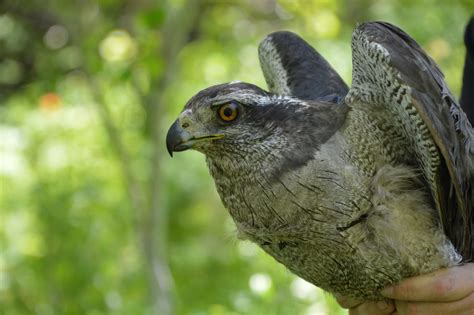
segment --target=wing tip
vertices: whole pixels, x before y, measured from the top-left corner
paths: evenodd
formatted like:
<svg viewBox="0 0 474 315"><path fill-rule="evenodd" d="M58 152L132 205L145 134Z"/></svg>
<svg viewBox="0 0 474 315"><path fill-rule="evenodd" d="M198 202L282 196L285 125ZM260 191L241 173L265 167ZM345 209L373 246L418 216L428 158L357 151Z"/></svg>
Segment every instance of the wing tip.
<svg viewBox="0 0 474 315"><path fill-rule="evenodd" d="M304 41L301 37L294 33L290 31L284 30L280 30L282 31L276 31L269 34L259 43L259 51L266 46L270 44L272 45L281 44L285 44L285 42L291 42L296 40L300 41Z"/></svg>
<svg viewBox="0 0 474 315"><path fill-rule="evenodd" d="M456 102L452 102L450 108L450 113L454 120L455 124L456 131L462 135L465 148L465 151L469 154L474 154L474 131L469 120L466 115L462 110Z"/></svg>

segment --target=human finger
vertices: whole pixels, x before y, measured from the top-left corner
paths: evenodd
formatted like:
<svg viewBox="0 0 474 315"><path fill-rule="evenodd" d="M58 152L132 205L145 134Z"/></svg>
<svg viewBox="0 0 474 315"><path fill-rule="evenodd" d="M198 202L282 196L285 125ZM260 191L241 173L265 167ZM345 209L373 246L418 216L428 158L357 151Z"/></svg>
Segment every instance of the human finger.
<svg viewBox="0 0 474 315"><path fill-rule="evenodd" d="M393 301L378 301L374 302L365 302L361 304L354 308L349 309L349 315L390 315L395 311L395 307Z"/></svg>
<svg viewBox="0 0 474 315"><path fill-rule="evenodd" d="M472 293L462 299L456 301L448 302L419 302L399 301L395 301L396 311L397 309L397 315L474 315L474 293Z"/></svg>
<svg viewBox="0 0 474 315"><path fill-rule="evenodd" d="M335 297L337 302L342 308L349 309L353 308L363 303L363 300L358 299L346 296L343 296L338 294L334 294L334 298Z"/></svg>
<svg viewBox="0 0 474 315"><path fill-rule="evenodd" d="M406 279L397 285L386 288L380 292L386 297L397 300L426 302L435 301L453 301L461 299L467 296L474 291L474 263L443 269L432 273Z"/></svg>

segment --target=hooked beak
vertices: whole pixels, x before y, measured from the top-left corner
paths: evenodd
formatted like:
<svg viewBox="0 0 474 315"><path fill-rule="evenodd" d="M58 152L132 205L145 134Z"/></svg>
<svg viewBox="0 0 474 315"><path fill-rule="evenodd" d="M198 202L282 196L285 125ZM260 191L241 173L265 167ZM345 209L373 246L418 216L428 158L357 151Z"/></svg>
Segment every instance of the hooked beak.
<svg viewBox="0 0 474 315"><path fill-rule="evenodd" d="M166 139L166 144L168 152L172 158L174 152L178 152L187 150L193 147L196 143L204 141L219 139L223 138L224 136L223 134L219 134L202 136L196 137L181 127L177 119L172 125L168 131Z"/></svg>

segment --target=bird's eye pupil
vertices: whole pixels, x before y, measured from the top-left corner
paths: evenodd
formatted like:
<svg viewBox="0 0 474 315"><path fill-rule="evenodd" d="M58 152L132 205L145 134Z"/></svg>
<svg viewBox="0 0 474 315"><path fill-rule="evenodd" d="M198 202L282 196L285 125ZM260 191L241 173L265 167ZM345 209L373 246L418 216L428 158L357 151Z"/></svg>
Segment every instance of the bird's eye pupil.
<svg viewBox="0 0 474 315"><path fill-rule="evenodd" d="M223 112L224 116L229 117L231 117L233 114L233 109L232 109L228 107L229 108L225 108Z"/></svg>
<svg viewBox="0 0 474 315"><path fill-rule="evenodd" d="M239 111L238 109L239 105L235 102L231 102L221 106L218 111L218 115L220 119L226 122L230 122L235 120L237 118Z"/></svg>

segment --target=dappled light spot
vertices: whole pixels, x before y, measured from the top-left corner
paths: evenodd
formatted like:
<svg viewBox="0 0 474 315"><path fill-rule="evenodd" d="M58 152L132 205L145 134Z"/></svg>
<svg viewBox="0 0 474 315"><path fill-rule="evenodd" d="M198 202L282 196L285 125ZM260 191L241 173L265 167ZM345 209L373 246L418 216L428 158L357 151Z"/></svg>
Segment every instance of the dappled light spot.
<svg viewBox="0 0 474 315"><path fill-rule="evenodd" d="M320 38L335 38L338 36L341 27L339 19L334 12L327 10L322 10L316 14L312 20L310 20L310 27L316 34Z"/></svg>
<svg viewBox="0 0 474 315"><path fill-rule="evenodd" d="M291 290L292 295L301 300L311 301L315 301L317 299L318 293L318 289L312 284L299 277L292 281L290 288Z"/></svg>
<svg viewBox="0 0 474 315"><path fill-rule="evenodd" d="M207 82L221 82L226 80L229 66L229 62L227 58L223 55L218 53L212 53L207 56L203 66L204 77Z"/></svg>
<svg viewBox="0 0 474 315"><path fill-rule="evenodd" d="M249 286L252 292L256 293L257 294L265 294L272 286L272 281L271 277L267 274L261 273L256 273L251 276L249 280Z"/></svg>
<svg viewBox="0 0 474 315"><path fill-rule="evenodd" d="M59 109L62 105L62 103L61 99L59 95L53 92L52 92L44 94L40 97L39 104L40 108L47 111L55 111Z"/></svg>
<svg viewBox="0 0 474 315"><path fill-rule="evenodd" d="M136 55L137 49L136 44L134 40L129 34L129 33L123 30L114 30L108 34L104 40L100 44L99 51L102 58L109 62L126 61L130 60Z"/></svg>
<svg viewBox="0 0 474 315"><path fill-rule="evenodd" d="M9 176L17 178L21 178L28 175L26 162L23 153L26 143L23 134L20 129L13 127L0 126L0 165L0 175L5 176Z"/></svg>
<svg viewBox="0 0 474 315"><path fill-rule="evenodd" d="M49 48L54 50L59 49L63 47L67 44L69 38L69 34L66 28L60 25L52 25L48 30L44 36L43 40L44 40L45 45Z"/></svg>
<svg viewBox="0 0 474 315"><path fill-rule="evenodd" d="M239 254L245 258L249 258L254 257L256 256L258 252L258 248L255 244L248 241L242 241L238 243L238 250Z"/></svg>
<svg viewBox="0 0 474 315"><path fill-rule="evenodd" d="M329 314L328 311L328 310L324 303L315 303L313 304L307 308L304 314L307 315L325 315Z"/></svg>
<svg viewBox="0 0 474 315"><path fill-rule="evenodd" d="M50 141L47 146L44 147L39 156L39 165L45 169L50 170L58 170L62 169L66 167L71 164L70 155L70 151L67 145L58 141Z"/></svg>
<svg viewBox="0 0 474 315"><path fill-rule="evenodd" d="M35 231L34 227L36 222L34 217L32 214L25 211L20 211L15 213L11 213L3 218L5 225L4 236L7 241L15 244L15 246L9 249L8 255L19 257L20 256L27 256L40 257L44 255L45 249L45 245L41 234Z"/></svg>
<svg viewBox="0 0 474 315"><path fill-rule="evenodd" d="M2 150L1 154L2 154L1 158L0 169L0 175L14 176L21 172L24 167L24 160L22 156L18 153L14 152L5 152Z"/></svg>

